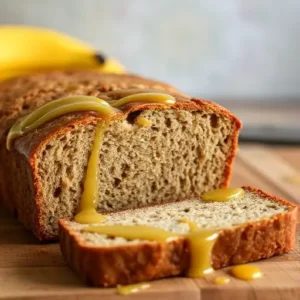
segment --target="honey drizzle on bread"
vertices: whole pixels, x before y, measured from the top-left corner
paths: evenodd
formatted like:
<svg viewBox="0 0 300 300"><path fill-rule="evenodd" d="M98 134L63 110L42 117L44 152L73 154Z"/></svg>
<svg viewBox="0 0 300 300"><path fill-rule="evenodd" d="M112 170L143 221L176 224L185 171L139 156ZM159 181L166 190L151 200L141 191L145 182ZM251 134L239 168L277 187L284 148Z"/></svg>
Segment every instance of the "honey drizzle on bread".
<svg viewBox="0 0 300 300"><path fill-rule="evenodd" d="M176 102L175 98L169 94L148 92L150 93L139 93L127 96L124 97L116 101L110 101L110 103L102 99L92 96L84 96L82 95L66 97L52 101L38 108L25 117L20 121L15 123L8 132L6 145L8 150L10 151L13 141L17 138L40 127L46 123L54 119L67 114L75 112L92 111L96 112L104 119L106 119L112 115L116 114L121 111L117 109L129 103L138 102L144 103L167 104L171 105Z"/></svg>
<svg viewBox="0 0 300 300"><path fill-rule="evenodd" d="M99 199L98 184L98 178L99 156L102 142L103 138L107 125L105 122L100 122L97 126L93 144L91 154L88 163L84 184L84 188L79 206L79 211L74 218L76 222L84 224L99 223L105 221L106 217L96 211Z"/></svg>

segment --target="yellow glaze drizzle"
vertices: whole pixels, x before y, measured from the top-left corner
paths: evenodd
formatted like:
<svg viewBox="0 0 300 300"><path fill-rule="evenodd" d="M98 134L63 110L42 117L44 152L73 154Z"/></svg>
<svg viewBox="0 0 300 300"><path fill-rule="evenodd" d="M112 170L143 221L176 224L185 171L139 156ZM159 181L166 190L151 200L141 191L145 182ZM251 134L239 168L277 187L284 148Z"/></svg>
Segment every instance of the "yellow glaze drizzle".
<svg viewBox="0 0 300 300"><path fill-rule="evenodd" d="M183 218L179 220L179 222L188 224L190 231L194 231L199 229L196 224L196 223L186 218Z"/></svg>
<svg viewBox="0 0 300 300"><path fill-rule="evenodd" d="M219 189L213 190L205 193L200 197L205 201L209 201L224 202L233 200L243 196L245 192L244 191L242 188L221 188L223 189Z"/></svg>
<svg viewBox="0 0 300 300"><path fill-rule="evenodd" d="M189 225L189 233L185 235L187 237L190 248L191 254L190 266L188 272L188 277L197 278L201 277L214 271L211 266L211 255L212 249L217 238L218 234L216 230L212 230L200 229L195 222L192 221L187 218L183 218L178 221L185 223Z"/></svg>
<svg viewBox="0 0 300 300"><path fill-rule="evenodd" d="M94 111L105 117L115 114L118 110L114 109L109 103L103 100L96 97L90 96L71 96L52 101L48 103L37 109L25 117L18 123L14 124L10 130L7 137L7 149L11 149L12 141L20 136L41 126L47 122L52 120L56 118L67 114L72 112L87 111Z"/></svg>
<svg viewBox="0 0 300 300"><path fill-rule="evenodd" d="M214 284L221 285L228 284L230 282L230 278L229 278L225 276L217 276L219 277L215 277L213 281Z"/></svg>
<svg viewBox="0 0 300 300"><path fill-rule="evenodd" d="M160 93L140 93L136 94L130 95L116 101L111 104L113 107L118 108L128 103L136 102L147 103L155 103L168 104L170 105L175 103L176 101L174 97L168 94Z"/></svg>
<svg viewBox="0 0 300 300"><path fill-rule="evenodd" d="M84 183L84 190L82 194L78 213L74 218L76 222L84 224L98 223L106 220L106 217L96 211L98 203L98 176L99 158L101 146L103 138L107 125L105 122L102 122L97 125L92 149L88 164L87 170Z"/></svg>
<svg viewBox="0 0 300 300"><path fill-rule="evenodd" d="M120 111L116 109L128 103L136 102L147 103L157 103L170 105L175 103L176 101L174 97L168 94L160 93L139 93L133 95L127 96L115 101L110 101L110 103L102 99L92 96L87 96L81 95L75 96L71 96L52 101L42 106L26 116L19 122L15 123L10 130L7 137L7 149L11 149L12 142L17 138L31 131L56 118L73 112L86 111L94 111L99 113L104 119Z"/></svg>
<svg viewBox="0 0 300 300"><path fill-rule="evenodd" d="M138 291L146 289L150 287L150 284L145 282L142 283L126 285L123 286L121 285L117 287L117 293L123 295L127 295L138 292Z"/></svg>
<svg viewBox="0 0 300 300"><path fill-rule="evenodd" d="M202 277L205 275L213 272L213 268L211 266L211 257L212 249L216 240L218 236L218 232L214 230L208 230L200 229L188 233L186 236L190 247L191 258L190 259L190 264L187 276L193 278L197 278Z"/></svg>
<svg viewBox="0 0 300 300"><path fill-rule="evenodd" d="M154 227L143 225L130 226L126 225L105 225L103 226L89 226L82 229L82 231L96 233L111 236L122 237L129 240L137 239L153 241L166 242L178 238L182 236L187 238L191 253L190 265L187 276L195 278L200 277L213 271L211 264L211 254L214 243L219 234L213 230L206 230L198 229L183 235L173 233Z"/></svg>
<svg viewBox="0 0 300 300"><path fill-rule="evenodd" d="M233 276L239 279L249 281L247 280L252 280L257 279L262 277L262 273L259 268L256 267L252 265L239 265L232 267L230 271Z"/></svg>
<svg viewBox="0 0 300 300"><path fill-rule="evenodd" d="M139 116L135 119L135 123L138 125L145 127L150 127L152 124L153 123L149 120L143 117Z"/></svg>

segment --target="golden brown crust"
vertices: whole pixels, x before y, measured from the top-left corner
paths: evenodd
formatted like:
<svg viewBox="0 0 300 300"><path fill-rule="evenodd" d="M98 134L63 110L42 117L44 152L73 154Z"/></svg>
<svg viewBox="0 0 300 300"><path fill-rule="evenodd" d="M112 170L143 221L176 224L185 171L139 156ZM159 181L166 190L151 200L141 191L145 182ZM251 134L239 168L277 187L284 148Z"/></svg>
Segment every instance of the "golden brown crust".
<svg viewBox="0 0 300 300"><path fill-rule="evenodd" d="M90 95L97 96L123 89L151 89L164 90L172 93L176 93L182 95L177 89L167 84L130 74L106 74L90 71L67 71L65 72L53 72L21 77L8 80L0 83L0 136L21 116L30 112L50 101L70 95Z"/></svg>
<svg viewBox="0 0 300 300"><path fill-rule="evenodd" d="M152 280L164 277L174 276L179 274L188 266L188 257L184 254L188 253L188 246L186 242L183 238L167 243L149 243L137 244L133 246L122 246L111 248L104 248L86 247L79 242L76 237L61 220L59 223L60 228L59 233L61 242L60 244L61 250L70 267L75 271L79 273L80 277L87 283L94 286L114 286L118 284L127 284L137 282Z"/></svg>
<svg viewBox="0 0 300 300"><path fill-rule="evenodd" d="M202 110L212 113L219 114L231 120L235 129L232 136L231 150L225 163L222 187L228 186L233 162L237 149L238 135L241 128L241 123L235 116L225 109L211 102L199 99L192 99L167 84L132 75L103 74L89 71L73 71L69 72L57 72L30 76L9 80L0 84L0 156L5 163L0 173L0 178L6 178L7 169L11 173L7 179L0 184L1 202L12 210L17 212L21 221L29 228L31 228L40 240L55 240L56 236L49 236L45 231L40 209L42 198L40 183L37 178L36 159L40 149L50 140L71 130L76 126L84 124L95 124L100 117L92 112L74 113L56 119L46 124L37 130L17 139L12 152L8 153L5 146L5 133L17 118L52 100L69 95L80 94L93 95L108 100L116 100L128 94L146 91L164 91L174 96L177 101L172 107L173 109ZM32 178L28 187L33 188L32 193L35 197L26 205L34 211L30 214L22 213L28 210L12 197L13 191L6 186L12 185L14 176L12 167L17 161L23 164ZM159 104L131 103L122 107L122 112L114 117L115 119L124 118L130 113L138 110L153 109L157 110L171 107Z"/></svg>
<svg viewBox="0 0 300 300"><path fill-rule="evenodd" d="M185 274L189 264L189 249L187 241L184 237L167 243L159 242L143 243L127 246L110 247L112 248L86 246L76 235L64 220L59 220L59 235L61 251L71 268L75 270L86 283L96 286L114 286L118 284L126 284ZM291 210L257 222L250 222L228 229L222 230L214 246L212 256L212 265L216 269L235 264L245 263L289 252L294 248L297 219L297 206L285 200L267 194L259 190L249 187L243 187L248 190L257 193L260 197L268 198L288 206Z"/></svg>

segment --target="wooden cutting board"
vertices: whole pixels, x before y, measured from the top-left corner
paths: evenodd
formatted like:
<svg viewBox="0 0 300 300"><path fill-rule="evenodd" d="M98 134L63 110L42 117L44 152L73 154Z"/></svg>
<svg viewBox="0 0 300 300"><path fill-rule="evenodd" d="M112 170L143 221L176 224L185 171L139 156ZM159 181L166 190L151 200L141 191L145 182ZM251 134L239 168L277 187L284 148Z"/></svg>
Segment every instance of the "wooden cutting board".
<svg viewBox="0 0 300 300"><path fill-rule="evenodd" d="M61 255L57 244L39 244L37 240L0 207L0 299L114 299L136 299L140 298L147 299L196 299L200 300L253 299L273 300L280 299L300 299L300 234L298 230L298 244L296 249L290 254L258 262L253 264L258 266L264 274L264 278L254 281L246 282L232 278L228 285L218 286L212 283L213 276L227 274L228 269L216 271L214 274L202 279L174 278L159 280L151 283L150 289L128 296L117 295L115 289L103 289L86 287L66 265ZM232 186L251 185L262 189L266 191L291 200L300 204L300 148L268 148L256 145L242 146L239 152L239 156L235 164L233 177Z"/></svg>

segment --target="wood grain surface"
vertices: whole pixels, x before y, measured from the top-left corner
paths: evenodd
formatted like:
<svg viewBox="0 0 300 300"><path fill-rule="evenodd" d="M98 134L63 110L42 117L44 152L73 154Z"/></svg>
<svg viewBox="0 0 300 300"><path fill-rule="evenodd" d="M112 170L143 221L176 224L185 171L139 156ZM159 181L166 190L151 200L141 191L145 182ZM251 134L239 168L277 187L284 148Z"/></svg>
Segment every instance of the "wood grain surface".
<svg viewBox="0 0 300 300"><path fill-rule="evenodd" d="M265 273L262 279L247 282L232 278L230 284L218 286L212 283L213 278L218 275L228 275L228 269L220 270L202 279L174 278L159 280L151 283L151 287L147 290L127 296L116 295L116 289L103 289L86 287L67 266L62 257L57 244L41 244L2 208L0 208L0 299L113 299L149 299L228 300L236 299L291 300L300 300L300 236L298 236L297 248L290 254L254 263ZM300 204L300 149L283 147L277 148L258 145L241 146L234 168L232 186L250 185Z"/></svg>

